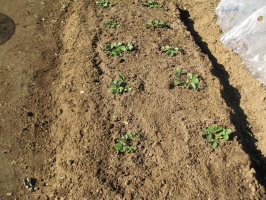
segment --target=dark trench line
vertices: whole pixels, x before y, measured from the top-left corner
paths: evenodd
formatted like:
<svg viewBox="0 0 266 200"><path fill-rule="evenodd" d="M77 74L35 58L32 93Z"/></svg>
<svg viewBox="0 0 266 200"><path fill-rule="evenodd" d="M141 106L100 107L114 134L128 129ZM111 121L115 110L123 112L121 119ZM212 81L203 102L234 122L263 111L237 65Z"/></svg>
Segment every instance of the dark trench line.
<svg viewBox="0 0 266 200"><path fill-rule="evenodd" d="M256 173L255 176L259 183L266 189L266 158L263 156L261 151L257 149L256 144L257 140L254 138L248 122L244 111L240 105L241 96L237 88L233 87L229 82L229 75L224 66L218 63L217 59L212 53L209 48L207 43L202 40L202 38L194 28L194 21L190 19L189 11L185 10L179 8L180 16L181 20L187 28L188 31L190 32L196 43L200 48L202 52L207 55L213 66L212 74L218 78L220 82L223 87L221 94L226 103L233 111L230 115L230 119L236 129L236 133L235 135L242 146L245 152L249 155L251 162L251 167L255 169Z"/></svg>

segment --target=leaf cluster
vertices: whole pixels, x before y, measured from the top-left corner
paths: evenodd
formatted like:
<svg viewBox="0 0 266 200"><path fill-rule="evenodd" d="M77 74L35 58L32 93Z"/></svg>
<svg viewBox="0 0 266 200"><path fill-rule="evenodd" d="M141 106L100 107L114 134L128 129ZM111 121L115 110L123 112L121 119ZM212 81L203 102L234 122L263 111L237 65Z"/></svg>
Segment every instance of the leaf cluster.
<svg viewBox="0 0 266 200"><path fill-rule="evenodd" d="M182 49L179 48L174 46L163 46L162 45L161 50L170 56L174 56L178 54L182 53Z"/></svg>
<svg viewBox="0 0 266 200"><path fill-rule="evenodd" d="M129 43L115 42L117 43L110 44L105 46L104 49L107 53L108 55L115 56L122 56L124 53L125 52L134 50L134 46L130 43Z"/></svg>
<svg viewBox="0 0 266 200"><path fill-rule="evenodd" d="M13 68L10 66L6 66L6 70L11 71Z"/></svg>
<svg viewBox="0 0 266 200"><path fill-rule="evenodd" d="M177 68L176 71L176 75L177 79L176 80L175 85L179 86L183 86L188 89L192 89L197 90L199 89L200 76L198 74L188 73L184 71L181 69Z"/></svg>
<svg viewBox="0 0 266 200"><path fill-rule="evenodd" d="M152 20L154 21L149 21L146 25L147 28L152 28L150 27L158 28L162 28L169 27L169 25L165 22L161 20Z"/></svg>
<svg viewBox="0 0 266 200"><path fill-rule="evenodd" d="M136 147L132 146L130 145L132 144L130 144L132 140L136 135L135 133L127 133L127 134L118 139L117 144L116 142L114 146L118 151L123 152L131 152L136 150Z"/></svg>
<svg viewBox="0 0 266 200"><path fill-rule="evenodd" d="M121 26L122 25L114 21L105 21L104 24L106 27L111 28L117 28Z"/></svg>
<svg viewBox="0 0 266 200"><path fill-rule="evenodd" d="M222 139L226 141L229 140L229 136L232 132L232 130L230 129L225 129L222 127L216 124L214 124L210 126L206 129L203 129L202 132L203 137L207 139L210 144L211 142L212 147L215 148L220 144L220 140L222 140Z"/></svg>
<svg viewBox="0 0 266 200"><path fill-rule="evenodd" d="M96 4L97 5L101 6L103 8L111 7L115 5L116 5L116 3L112 3L108 1L110 0L100 0L102 1L97 1Z"/></svg>
<svg viewBox="0 0 266 200"><path fill-rule="evenodd" d="M132 91L132 88L128 86L126 77L122 75L119 75L119 80L115 80L111 82L110 86L109 91L110 92L113 94L123 94L123 93Z"/></svg>
<svg viewBox="0 0 266 200"><path fill-rule="evenodd" d="M156 1L152 0L151 1L143 2L142 5L150 8L159 8L163 6L163 3L160 3Z"/></svg>

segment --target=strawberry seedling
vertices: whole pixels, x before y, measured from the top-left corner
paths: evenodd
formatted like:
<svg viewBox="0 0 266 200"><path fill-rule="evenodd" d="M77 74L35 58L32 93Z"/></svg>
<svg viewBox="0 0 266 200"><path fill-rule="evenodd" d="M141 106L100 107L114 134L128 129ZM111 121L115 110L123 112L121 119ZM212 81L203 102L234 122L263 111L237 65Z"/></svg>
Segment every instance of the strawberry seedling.
<svg viewBox="0 0 266 200"><path fill-rule="evenodd" d="M13 68L10 66L6 66L6 70L11 71Z"/></svg>
<svg viewBox="0 0 266 200"><path fill-rule="evenodd" d="M137 135L134 133L127 133L127 134L118 139L114 146L118 151L123 152L128 152L128 153L136 150L136 147L132 146L131 147L131 143L132 139Z"/></svg>
<svg viewBox="0 0 266 200"><path fill-rule="evenodd" d="M163 46L162 45L161 50L170 56L174 56L183 52L183 50L177 47L173 46Z"/></svg>
<svg viewBox="0 0 266 200"><path fill-rule="evenodd" d="M158 28L162 28L169 27L169 26L166 22L159 20L152 20L154 21L149 21L146 25L147 28L153 28L151 27Z"/></svg>
<svg viewBox="0 0 266 200"><path fill-rule="evenodd" d="M175 85L179 86L183 86L188 89L192 89L197 90L199 89L200 76L198 74L188 73L184 71L181 69L177 68L176 71L176 75L177 79L176 80Z"/></svg>
<svg viewBox="0 0 266 200"><path fill-rule="evenodd" d="M106 27L111 28L117 28L121 26L122 25L114 21L105 21L104 24Z"/></svg>
<svg viewBox="0 0 266 200"><path fill-rule="evenodd" d="M115 80L111 82L110 86L109 91L110 92L113 94L123 94L123 93L132 91L132 88L128 86L127 80L124 75L119 75L119 80Z"/></svg>
<svg viewBox="0 0 266 200"><path fill-rule="evenodd" d="M112 3L108 1L110 0L100 0L102 1L98 1L97 0L96 5L98 5L103 8L111 7L115 5L117 3Z"/></svg>
<svg viewBox="0 0 266 200"><path fill-rule="evenodd" d="M115 56L122 56L124 53L125 52L134 50L134 46L130 43L124 43L119 42L111 44L105 46L104 49L107 53L108 55Z"/></svg>
<svg viewBox="0 0 266 200"><path fill-rule="evenodd" d="M225 129L222 127L216 124L214 124L210 126L206 129L203 129L202 132L203 137L207 139L210 144L211 142L212 147L215 148L220 144L220 140L222 140L222 139L226 141L229 140L229 136L232 132L232 130L230 129Z"/></svg>
<svg viewBox="0 0 266 200"><path fill-rule="evenodd" d="M154 1L150 0L152 1L143 2L142 5L150 8L159 8L163 6L163 3L160 3L156 1Z"/></svg>

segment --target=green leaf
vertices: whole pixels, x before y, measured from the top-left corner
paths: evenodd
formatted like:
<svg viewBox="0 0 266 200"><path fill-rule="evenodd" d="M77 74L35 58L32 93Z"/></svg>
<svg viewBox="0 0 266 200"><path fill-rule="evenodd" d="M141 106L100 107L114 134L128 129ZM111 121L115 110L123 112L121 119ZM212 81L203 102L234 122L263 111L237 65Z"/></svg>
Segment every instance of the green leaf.
<svg viewBox="0 0 266 200"><path fill-rule="evenodd" d="M230 129L225 129L225 133L226 135L230 135L232 132L232 130Z"/></svg>
<svg viewBox="0 0 266 200"><path fill-rule="evenodd" d="M134 46L132 44L128 43L127 46L127 50L130 51L134 49Z"/></svg>
<svg viewBox="0 0 266 200"><path fill-rule="evenodd" d="M6 70L11 71L13 68L10 66L6 66Z"/></svg>
<svg viewBox="0 0 266 200"><path fill-rule="evenodd" d="M212 139L213 139L211 134L208 134L207 137L208 141L212 141Z"/></svg>
<svg viewBox="0 0 266 200"><path fill-rule="evenodd" d="M149 28L152 27L156 28L160 28L169 27L169 25L165 22L161 20L152 20L154 21L150 21L145 25Z"/></svg>
<svg viewBox="0 0 266 200"><path fill-rule="evenodd" d="M117 142L114 146L118 151L122 151L123 149L123 148L122 144L118 143Z"/></svg>
<svg viewBox="0 0 266 200"><path fill-rule="evenodd" d="M125 146L124 149L124 151L129 153L131 150L129 146Z"/></svg>
<svg viewBox="0 0 266 200"><path fill-rule="evenodd" d="M228 139L229 141L229 135L225 135L224 134L223 139L227 141Z"/></svg>
<svg viewBox="0 0 266 200"><path fill-rule="evenodd" d="M182 70L183 69L176 68L176 77L178 77L177 82L177 84L181 85L185 86L184 87L188 89L192 89L197 90L199 85L199 77L198 79L199 75L198 74L188 73ZM178 51L176 52L179 52L179 50L177 47L175 50L177 49ZM183 78L187 79L184 82ZM181 80L182 80L182 84L181 83L180 79ZM172 53L171 55L173 55ZM182 79L181 78L182 75Z"/></svg>
<svg viewBox="0 0 266 200"><path fill-rule="evenodd" d="M121 152L130 152L136 150L136 147L132 146L129 145L131 140L133 140L131 139L137 135L134 133L128 133L126 134L120 138L118 139L118 143L117 143L114 145L116 149L120 151Z"/></svg>
<svg viewBox="0 0 266 200"><path fill-rule="evenodd" d="M169 50L168 55L173 56L177 53L174 53L176 52L170 51Z"/></svg>
<svg viewBox="0 0 266 200"><path fill-rule="evenodd" d="M195 84L193 83L191 83L191 87L194 89L196 89L197 88Z"/></svg>
<svg viewBox="0 0 266 200"><path fill-rule="evenodd" d="M126 46L122 46L118 48L120 49L118 50L124 51L122 52L126 51L127 51L127 50Z"/></svg>
<svg viewBox="0 0 266 200"><path fill-rule="evenodd" d="M127 133L128 140L129 139L131 139L136 136L135 135L134 133Z"/></svg>
<svg viewBox="0 0 266 200"><path fill-rule="evenodd" d="M133 146L130 147L131 151L135 151L137 148Z"/></svg>
<svg viewBox="0 0 266 200"><path fill-rule="evenodd" d="M121 25L114 21L105 21L104 24L106 27L113 28L117 28L121 26Z"/></svg>
<svg viewBox="0 0 266 200"><path fill-rule="evenodd" d="M179 48L172 46L163 46L162 45L161 50L170 56L174 56L178 53L180 53Z"/></svg>
<svg viewBox="0 0 266 200"><path fill-rule="evenodd" d="M229 140L229 136L232 131L230 130L232 129L225 129L222 127L216 124L214 124L210 126L206 129L203 129L202 132L203 137L206 137L209 142L211 143L213 148L216 148L222 139L226 141Z"/></svg>
<svg viewBox="0 0 266 200"><path fill-rule="evenodd" d="M117 3L112 3L107 0L100 0L102 1L98 1L97 0L96 5L98 5L104 8L111 7L115 5Z"/></svg>
<svg viewBox="0 0 266 200"><path fill-rule="evenodd" d="M132 51L134 48L134 46L133 45L129 43L125 43L117 42L118 43L114 43L110 45L110 44L105 46L104 49L107 53L108 55L115 56L122 56L124 52L128 51Z"/></svg>
<svg viewBox="0 0 266 200"><path fill-rule="evenodd" d="M224 129L222 127L217 125L218 124L214 124L208 128L208 132L209 131L212 133L214 133L222 131Z"/></svg>
<svg viewBox="0 0 266 200"><path fill-rule="evenodd" d="M147 7L154 8L158 8L163 6L163 3L159 3L156 1L146 1L148 2L143 2L142 5Z"/></svg>
<svg viewBox="0 0 266 200"><path fill-rule="evenodd" d="M181 79L177 79L175 83L175 85L178 85L176 86L180 85L184 85L185 82Z"/></svg>
<svg viewBox="0 0 266 200"><path fill-rule="evenodd" d="M121 94L125 92L129 92L132 91L132 87L131 89L127 84L127 80L125 76L121 75L119 75L119 80L115 80L111 82L110 86L108 91L114 94Z"/></svg>
<svg viewBox="0 0 266 200"><path fill-rule="evenodd" d="M187 73L187 79L191 80L193 76L193 74L191 73Z"/></svg>
<svg viewBox="0 0 266 200"><path fill-rule="evenodd" d="M215 148L219 145L218 144L217 142L213 142L212 145L213 148Z"/></svg>
<svg viewBox="0 0 266 200"><path fill-rule="evenodd" d="M119 77L122 82L121 83L125 81L126 81L126 80L125 76L120 74Z"/></svg>

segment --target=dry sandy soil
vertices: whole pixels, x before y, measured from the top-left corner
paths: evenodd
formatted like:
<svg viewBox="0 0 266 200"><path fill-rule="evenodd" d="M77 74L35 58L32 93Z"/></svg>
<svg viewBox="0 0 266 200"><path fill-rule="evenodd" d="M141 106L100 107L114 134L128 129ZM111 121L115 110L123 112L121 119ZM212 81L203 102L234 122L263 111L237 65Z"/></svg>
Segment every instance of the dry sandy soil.
<svg viewBox="0 0 266 200"><path fill-rule="evenodd" d="M266 95L265 88L244 68L239 57L218 41L221 35L219 27L215 24L216 17L214 11L218 4L218 0L176 0L160 1L165 3L164 8L152 9L142 7L139 0L120 1L113 8L99 8L94 1L86 0L26 0L0 0L0 20L8 16L13 20L16 30L10 39L4 33L7 22L0 24L0 117L0 199L127 199L190 199L215 200L266 199L265 187L266 179ZM224 142L214 151L199 132L214 122L235 130L229 142ZM181 87L173 87L176 66L201 75L205 88L199 91L188 90ZM135 51L127 53L122 57L109 57L103 50L104 45L118 41L131 42L137 47ZM114 146L115 140L128 132L137 132L136 143L137 149L134 153L118 153ZM114 95L108 92L109 83L120 75L125 74L133 91L122 95ZM175 45L185 50L184 54L170 57L160 51L162 45ZM172 26L167 29L147 29L145 25L148 20L162 19ZM117 29L106 28L102 23L110 18L124 25ZM22 180L27 177L35 178L37 182L32 190L27 190Z"/></svg>

